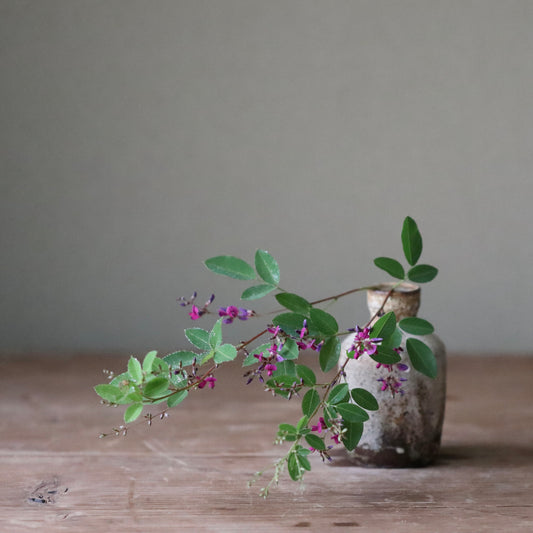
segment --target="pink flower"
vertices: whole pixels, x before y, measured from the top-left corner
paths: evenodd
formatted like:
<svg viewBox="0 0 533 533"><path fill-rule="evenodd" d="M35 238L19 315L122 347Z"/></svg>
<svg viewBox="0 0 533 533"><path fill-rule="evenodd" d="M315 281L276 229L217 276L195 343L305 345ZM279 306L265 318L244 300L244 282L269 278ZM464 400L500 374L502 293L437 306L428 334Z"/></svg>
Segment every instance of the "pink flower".
<svg viewBox="0 0 533 533"><path fill-rule="evenodd" d="M315 431L319 433L321 433L323 429L327 429L327 426L323 417L320 417L317 425L315 425L311 427L311 431Z"/></svg>
<svg viewBox="0 0 533 533"><path fill-rule="evenodd" d="M246 320L256 314L253 310L243 308L239 308L231 305L225 308L221 307L219 310L219 317L225 317L223 321L226 324L231 324L236 317L240 320Z"/></svg>
<svg viewBox="0 0 533 533"><path fill-rule="evenodd" d="M377 350L378 344L384 339L378 338L370 338L370 330L367 326L363 329L356 325L355 332L355 337L352 345L349 352L354 352L354 358L357 359L364 354L371 355L375 354Z"/></svg>
<svg viewBox="0 0 533 533"><path fill-rule="evenodd" d="M267 370L267 374L269 377L272 376L273 372L277 370L277 366L273 364L267 364L265 367L266 372Z"/></svg>
<svg viewBox="0 0 533 533"><path fill-rule="evenodd" d="M203 389L206 385L211 389L213 389L215 385L216 379L216 378L212 376L208 376L208 377L203 379L198 383L198 387L199 389Z"/></svg>
<svg viewBox="0 0 533 533"><path fill-rule="evenodd" d="M340 435L336 434L331 437L331 438L336 444L340 444Z"/></svg>
<svg viewBox="0 0 533 533"><path fill-rule="evenodd" d="M191 304L191 310L188 314L192 320L197 320L203 315L208 312L208 307L213 301L216 295L212 294L206 302L203 307L199 307L194 304L194 302L197 296L197 292L194 292L190 298L181 297L177 299L181 306L185 307Z"/></svg>
<svg viewBox="0 0 533 533"><path fill-rule="evenodd" d="M273 337L275 337L279 334L280 330L280 328L281 327L277 326L274 328L271 327L267 328L267 331L273 335Z"/></svg>
<svg viewBox="0 0 533 533"><path fill-rule="evenodd" d="M196 305L192 305L191 311L189 313L190 318L193 320L197 320L201 317L201 313L199 309Z"/></svg>

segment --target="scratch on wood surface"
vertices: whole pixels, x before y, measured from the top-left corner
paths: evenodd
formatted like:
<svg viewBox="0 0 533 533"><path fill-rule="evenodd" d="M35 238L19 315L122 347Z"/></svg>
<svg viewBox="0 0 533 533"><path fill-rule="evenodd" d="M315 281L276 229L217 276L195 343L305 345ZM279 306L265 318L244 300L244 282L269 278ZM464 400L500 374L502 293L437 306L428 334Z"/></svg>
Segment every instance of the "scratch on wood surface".
<svg viewBox="0 0 533 533"><path fill-rule="evenodd" d="M139 523L139 520L135 503L135 478L130 477L130 481L128 491L128 502L127 504L128 510L135 523Z"/></svg>
<svg viewBox="0 0 533 533"><path fill-rule="evenodd" d="M150 451L159 456L167 459L172 462L177 464L190 470L194 470L187 462L183 460L178 458L170 453L163 447L162 447L158 441L152 441L144 440L143 443Z"/></svg>
<svg viewBox="0 0 533 533"><path fill-rule="evenodd" d="M68 491L68 488L60 488L60 479L56 475L53 478L39 482L35 488L30 493L27 500L31 503L44 504L52 504L56 503L57 499Z"/></svg>

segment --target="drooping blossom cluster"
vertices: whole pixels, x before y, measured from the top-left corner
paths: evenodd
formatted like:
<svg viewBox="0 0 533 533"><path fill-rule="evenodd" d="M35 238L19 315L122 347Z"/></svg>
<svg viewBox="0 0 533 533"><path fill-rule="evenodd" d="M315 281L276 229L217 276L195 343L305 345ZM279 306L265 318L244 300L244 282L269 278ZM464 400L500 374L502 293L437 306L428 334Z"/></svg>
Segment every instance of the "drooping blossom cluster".
<svg viewBox="0 0 533 533"><path fill-rule="evenodd" d="M319 434L331 432L331 440L336 444L340 444L340 440L343 432L342 423L342 419L331 419L328 427L328 425L323 417L319 417L318 423L311 426L311 431ZM313 452L318 451L323 461L326 460L330 461L332 460L328 452L330 450L333 448L333 445L329 445L326 450L316 450L312 447L308 448Z"/></svg>
<svg viewBox="0 0 533 533"><path fill-rule="evenodd" d="M393 371L405 372L409 372L409 366L403 363L398 363L394 365L375 365L378 367L385 367L388 371L388 375L377 380L377 381L381 383L380 391L389 391L393 397L397 394L403 395L405 392L402 384L409 380L404 377L399 376Z"/></svg>
<svg viewBox="0 0 533 533"><path fill-rule="evenodd" d="M389 372L389 374L383 378L379 378L377 381L381 383L380 391L390 391L393 397L397 394L403 395L405 392L403 388L403 383L408 382L407 378L393 374L394 371L403 372L409 372L409 367L406 363L401 363L391 364L377 363L376 366L377 369L383 368ZM398 347L393 350L399 354L404 350L400 347Z"/></svg>
<svg viewBox="0 0 533 533"><path fill-rule="evenodd" d="M381 338L370 338L371 328L366 327L362 329L356 325L356 327L349 331L355 331L355 335L354 340L348 352L348 356L357 359L364 354L371 355L375 354L379 345L383 339Z"/></svg>
<svg viewBox="0 0 533 533"><path fill-rule="evenodd" d="M317 344L316 339L312 338L306 337L308 332L307 324L307 320L304 319L302 328L299 332L299 340L296 342L300 350L305 350L310 349L318 352L322 346L324 342L322 341Z"/></svg>
<svg viewBox="0 0 533 533"><path fill-rule="evenodd" d="M227 324L231 324L236 317L240 320L246 320L251 317L255 316L255 312L252 309L238 308L235 306L231 305L224 308L224 307L219 308L218 313L220 317L224 317L223 323Z"/></svg>
<svg viewBox="0 0 533 533"><path fill-rule="evenodd" d="M256 354L253 355L258 361L258 365L255 369L245 373L244 377L248 377L247 384L251 383L256 376L262 384L264 380L262 373L265 371L270 378L277 369L276 362L281 362L285 360L281 354L283 346L283 342L278 336L280 332L279 326L275 327L270 327L266 330L273 335L270 339L271 344L267 351Z"/></svg>
<svg viewBox="0 0 533 533"><path fill-rule="evenodd" d="M214 300L215 296L213 293L201 308L194 303L197 297L197 292L195 291L190 298L180 297L177 300L182 307L191 306L191 310L188 314L192 320L198 320L202 316L208 312L208 307Z"/></svg>

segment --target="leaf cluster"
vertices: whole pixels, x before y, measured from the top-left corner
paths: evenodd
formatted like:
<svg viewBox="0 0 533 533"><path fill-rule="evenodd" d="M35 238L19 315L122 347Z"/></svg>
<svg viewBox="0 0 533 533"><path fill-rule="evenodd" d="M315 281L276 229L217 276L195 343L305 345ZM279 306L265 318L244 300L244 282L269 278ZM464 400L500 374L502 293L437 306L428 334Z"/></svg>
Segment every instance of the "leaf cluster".
<svg viewBox="0 0 533 533"><path fill-rule="evenodd" d="M261 298L265 296L277 288L280 280L280 270L277 261L266 250L257 250L255 255L254 268L244 260L234 256L228 255L222 255L211 258L205 261L205 266L210 270L215 273L239 280L246 280L250 281L259 279L259 283L251 286L244 290L241 295L241 299L246 300L253 300Z"/></svg>
<svg viewBox="0 0 533 533"><path fill-rule="evenodd" d="M423 246L422 238L416 222L409 216L404 219L401 235L402 246L405 258L409 266L407 269L397 260L389 257L379 257L374 260L375 265L397 279L419 283L426 283L431 281L438 275L438 269L431 265L427 264L418 264L422 252Z"/></svg>
<svg viewBox="0 0 533 533"><path fill-rule="evenodd" d="M218 364L236 359L237 351L234 345L222 342L221 318L219 319L210 331L199 328L191 328L184 330L188 341L199 351L180 350L159 358L156 351L149 351L141 362L133 356L128 361L127 371L115 377L107 384L100 384L95 387L96 392L108 405L127 405L124 415L125 424L136 420L141 414L144 406L158 404L166 401L169 408L180 404L188 395L189 390L199 383L197 376L199 366L211 360Z"/></svg>

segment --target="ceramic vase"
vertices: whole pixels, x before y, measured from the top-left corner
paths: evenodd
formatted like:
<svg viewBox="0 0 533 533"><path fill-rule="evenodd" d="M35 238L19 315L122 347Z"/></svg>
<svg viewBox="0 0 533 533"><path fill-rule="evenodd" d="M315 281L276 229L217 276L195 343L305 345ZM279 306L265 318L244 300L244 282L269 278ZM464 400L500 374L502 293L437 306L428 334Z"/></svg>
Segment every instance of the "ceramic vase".
<svg viewBox="0 0 533 533"><path fill-rule="evenodd" d="M446 354L444 344L436 334L416 336L403 333L402 342L401 362L391 367L380 365L366 354L346 365L344 378L350 389L360 387L369 391L378 399L379 409L369 413L370 419L364 423L364 430L358 446L348 454L350 461L361 466L388 467L411 467L428 465L436 458L440 445L444 416L446 388ZM367 292L367 300L370 316L378 315L373 322L388 311L394 311L398 322L404 318L416 316L420 303L420 287L406 282L395 289L385 303L382 310L378 312L393 284L383 284ZM434 380L413 369L404 346L408 338L418 338L431 348L437 360L438 375ZM354 333L343 340L339 365L343 364L354 339ZM391 385L396 383L396 391Z"/></svg>

